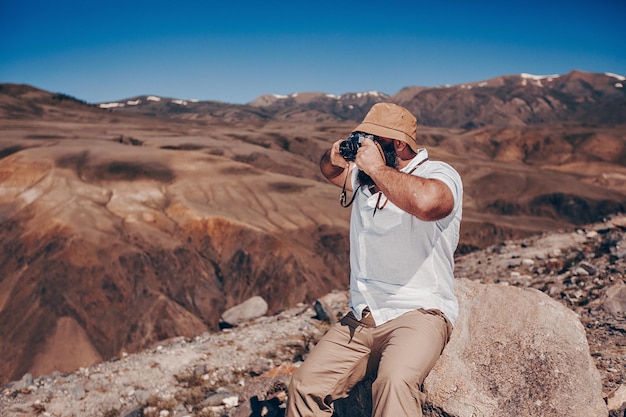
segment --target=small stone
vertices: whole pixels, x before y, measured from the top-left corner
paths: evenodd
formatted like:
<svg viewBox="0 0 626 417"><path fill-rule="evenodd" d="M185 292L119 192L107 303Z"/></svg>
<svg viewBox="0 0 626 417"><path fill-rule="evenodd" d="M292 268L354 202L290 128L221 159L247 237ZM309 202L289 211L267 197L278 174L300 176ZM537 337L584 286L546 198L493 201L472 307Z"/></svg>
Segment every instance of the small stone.
<svg viewBox="0 0 626 417"><path fill-rule="evenodd" d="M616 246L610 249L611 256L614 261L616 261L620 259L626 259L626 248L621 248Z"/></svg>
<svg viewBox="0 0 626 417"><path fill-rule="evenodd" d="M314 303L314 308L316 312L316 317L318 320L327 322L333 324L337 321L333 314L332 309L325 303L317 299Z"/></svg>
<svg viewBox="0 0 626 417"><path fill-rule="evenodd" d="M509 269L519 267L521 264L521 260L517 259L516 260L510 261L508 265L508 267Z"/></svg>
<svg viewBox="0 0 626 417"><path fill-rule="evenodd" d="M222 401L223 404L228 408L232 408L238 406L238 396L229 396L231 397L224 398Z"/></svg>
<svg viewBox="0 0 626 417"><path fill-rule="evenodd" d="M220 322L220 327L235 327L243 323L248 322L265 315L268 310L268 304L261 296L253 296L242 303L227 310L223 313Z"/></svg>
<svg viewBox="0 0 626 417"><path fill-rule="evenodd" d="M73 396L76 400L81 400L85 397L86 393L84 388L83 386L79 384L80 385L75 385L71 390L71 392Z"/></svg>
<svg viewBox="0 0 626 417"><path fill-rule="evenodd" d="M579 266L580 267L576 267L573 272L574 272L575 275L584 276L588 276L589 274L589 273L586 269Z"/></svg>
<svg viewBox="0 0 626 417"><path fill-rule="evenodd" d="M208 396L201 404L201 405L207 407L205 406L211 407L223 405L225 400L233 396L232 393L228 392L218 392L218 393Z"/></svg>
<svg viewBox="0 0 626 417"><path fill-rule="evenodd" d="M586 262L581 262L579 265L579 267L583 269L590 275L594 275L597 273L597 269L592 265Z"/></svg>
<svg viewBox="0 0 626 417"><path fill-rule="evenodd" d="M145 403L150 397L150 392L146 390L141 389L137 389L134 393L134 397L136 398L139 403Z"/></svg>
<svg viewBox="0 0 626 417"><path fill-rule="evenodd" d="M609 313L616 317L624 317L626 314L626 286L623 282L619 281L607 289L605 294L605 298L603 301L603 309Z"/></svg>
<svg viewBox="0 0 626 417"><path fill-rule="evenodd" d="M525 286L529 286L532 280L532 277L528 275L519 275L516 280L517 283Z"/></svg>
<svg viewBox="0 0 626 417"><path fill-rule="evenodd" d="M609 411L624 411L626 408L626 385L623 384L609 395L607 399L607 403Z"/></svg>
<svg viewBox="0 0 626 417"><path fill-rule="evenodd" d="M194 376L199 377L206 374L207 372L207 366L204 364L200 364L195 367L193 371L194 375Z"/></svg>
<svg viewBox="0 0 626 417"><path fill-rule="evenodd" d="M562 254L562 252L560 248L555 248L550 252L550 256L556 258L560 257Z"/></svg>
<svg viewBox="0 0 626 417"><path fill-rule="evenodd" d="M144 415L144 410L140 407L134 409L125 415L124 417L140 417Z"/></svg>
<svg viewBox="0 0 626 417"><path fill-rule="evenodd" d="M22 378L22 379L15 384L14 383L13 389L18 390L25 389L33 385L34 381L32 374L28 373L26 373Z"/></svg>

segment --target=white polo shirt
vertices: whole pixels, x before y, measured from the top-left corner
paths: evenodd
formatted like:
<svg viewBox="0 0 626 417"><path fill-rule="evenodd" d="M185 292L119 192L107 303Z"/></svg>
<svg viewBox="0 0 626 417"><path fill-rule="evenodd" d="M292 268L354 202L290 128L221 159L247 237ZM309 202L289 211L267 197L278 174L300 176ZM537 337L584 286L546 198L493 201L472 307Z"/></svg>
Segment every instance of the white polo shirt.
<svg viewBox="0 0 626 417"><path fill-rule="evenodd" d="M448 216L438 221L423 221L400 209L389 200L383 208L374 211L377 201L381 207L386 198L383 194L379 200L379 193L371 194L367 187L357 187L357 168L352 171L352 182L356 195L351 213L350 234L350 256L351 276L350 281L351 307L357 318L361 317L363 309L368 305L378 326L409 311L420 308L429 309L440 309L453 324L458 316L458 304L454 292L454 253L459 240L459 230L462 214L462 181L456 170L444 162L428 160L428 152L422 148L414 159L400 171L407 172L418 166L410 175L441 180L449 187L454 198L454 208Z"/></svg>

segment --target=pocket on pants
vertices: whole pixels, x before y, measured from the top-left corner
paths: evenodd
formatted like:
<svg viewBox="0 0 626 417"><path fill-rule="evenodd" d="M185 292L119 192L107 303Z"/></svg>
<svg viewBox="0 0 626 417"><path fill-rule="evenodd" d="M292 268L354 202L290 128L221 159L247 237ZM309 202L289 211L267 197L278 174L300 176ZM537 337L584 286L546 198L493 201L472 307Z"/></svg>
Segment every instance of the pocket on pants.
<svg viewBox="0 0 626 417"><path fill-rule="evenodd" d="M453 328L451 322L447 318L444 313L437 309L417 309L424 314L428 314L436 316L443 320L445 324L445 330L446 334L444 340L445 340L444 347L449 341L451 334Z"/></svg>

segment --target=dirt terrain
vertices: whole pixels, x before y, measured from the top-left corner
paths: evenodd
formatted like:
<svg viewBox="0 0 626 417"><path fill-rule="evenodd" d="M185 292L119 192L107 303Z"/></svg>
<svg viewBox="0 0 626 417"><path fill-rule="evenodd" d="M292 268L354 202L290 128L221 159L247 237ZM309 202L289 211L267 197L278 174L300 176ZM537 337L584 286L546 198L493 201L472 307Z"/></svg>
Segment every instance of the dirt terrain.
<svg viewBox="0 0 626 417"><path fill-rule="evenodd" d="M3 84L0 90L0 356L0 384L20 378L27 372L37 375L70 371L177 336L190 337L217 329L221 312L255 294L268 300L271 315L348 286L348 211L338 205L339 190L327 183L319 173L318 161L323 150L336 140L347 136L357 123L352 119L373 101L391 97L370 96L361 104L352 96L351 107L325 101L326 107L317 106L314 95L266 108L199 103L208 110L200 114L165 103L163 113L111 111L65 96L22 86ZM418 141L428 149L432 159L446 160L460 172L466 189L459 256L508 240L582 225L624 210L626 203L626 125L560 122L550 124L460 127L420 126ZM607 89L605 76L599 88Z"/></svg>
<svg viewBox="0 0 626 417"><path fill-rule="evenodd" d="M328 328L330 324L319 320L312 304L301 304L273 316L264 317L221 332L207 332L194 337L179 337L160 342L134 354L122 353L111 361L103 362L68 373L57 372L34 378L28 375L3 387L0 393L0 408L7 417L47 415L60 416L129 416L143 415L149 417L168 416L250 416L254 396L262 401L270 400L277 406L284 406L286 385L295 368ZM539 289L577 313L586 329L591 354L602 377L603 397L610 398L618 388L626 386L626 316L613 314L606 308L608 289L617 285L626 285L626 217L621 216L599 223L557 233L547 233L523 240L511 240L456 258L456 277L482 282ZM335 291L320 298L336 316L340 316L348 310L347 291ZM616 409L612 416L623 416Z"/></svg>

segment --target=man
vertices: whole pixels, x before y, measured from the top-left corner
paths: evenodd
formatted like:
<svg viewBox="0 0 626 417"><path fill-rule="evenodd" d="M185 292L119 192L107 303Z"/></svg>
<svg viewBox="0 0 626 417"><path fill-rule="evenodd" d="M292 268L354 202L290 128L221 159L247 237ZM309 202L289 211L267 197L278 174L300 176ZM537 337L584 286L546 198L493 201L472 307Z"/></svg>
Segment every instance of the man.
<svg viewBox="0 0 626 417"><path fill-rule="evenodd" d="M366 137L359 146L353 163L347 161L340 153L341 140L334 143L321 159L321 171L333 184L353 192L350 232L350 312L323 337L294 375L289 390L288 417L331 416L333 400L346 397L355 384L370 372L377 372L372 391L374 417L422 416L423 393L420 387L445 347L458 312L458 304L454 294L453 255L458 242L462 208L462 183L459 175L449 164L429 160L427 150L418 148L416 141L416 119L406 108L390 103L378 103L372 107L362 123L353 130Z"/></svg>

